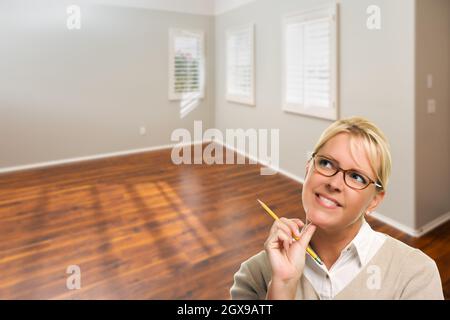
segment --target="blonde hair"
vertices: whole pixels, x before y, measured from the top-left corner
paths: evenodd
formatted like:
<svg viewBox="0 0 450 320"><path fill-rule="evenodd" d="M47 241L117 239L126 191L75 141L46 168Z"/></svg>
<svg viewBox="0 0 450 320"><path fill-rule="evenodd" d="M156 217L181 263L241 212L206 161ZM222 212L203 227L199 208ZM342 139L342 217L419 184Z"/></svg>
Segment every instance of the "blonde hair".
<svg viewBox="0 0 450 320"><path fill-rule="evenodd" d="M392 163L389 144L383 132L374 124L365 118L354 116L349 118L339 120L330 125L322 134L319 139L314 148L313 154L315 154L333 137L341 133L349 133L351 138L351 146L355 146L353 138L361 138L364 149L368 157L371 168L376 174L376 182L381 183L382 188L377 187L377 192L386 191L391 170ZM377 163L379 164L377 169Z"/></svg>

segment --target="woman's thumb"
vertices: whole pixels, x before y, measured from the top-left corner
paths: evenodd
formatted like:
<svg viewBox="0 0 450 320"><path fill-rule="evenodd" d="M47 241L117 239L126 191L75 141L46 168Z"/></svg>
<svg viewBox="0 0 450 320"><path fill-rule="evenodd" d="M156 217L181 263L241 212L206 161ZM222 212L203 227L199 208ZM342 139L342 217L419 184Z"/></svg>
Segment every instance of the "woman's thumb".
<svg viewBox="0 0 450 320"><path fill-rule="evenodd" d="M316 226L311 224L312 225L307 226L303 233L302 234L299 241L302 248L306 250L313 235L316 229Z"/></svg>

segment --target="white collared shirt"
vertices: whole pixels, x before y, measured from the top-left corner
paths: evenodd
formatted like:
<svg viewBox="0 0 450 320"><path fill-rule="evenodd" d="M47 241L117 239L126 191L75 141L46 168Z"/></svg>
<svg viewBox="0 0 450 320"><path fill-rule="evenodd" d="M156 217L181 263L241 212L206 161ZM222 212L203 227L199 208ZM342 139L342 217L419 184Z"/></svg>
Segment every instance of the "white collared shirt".
<svg viewBox="0 0 450 320"><path fill-rule="evenodd" d="M358 233L355 237L342 251L339 257L329 271L325 265L320 265L307 254L305 264L304 275L311 284L321 299L332 299L354 279L370 260L378 251L386 239L386 235L373 230L368 223L364 220L362 225Z"/></svg>

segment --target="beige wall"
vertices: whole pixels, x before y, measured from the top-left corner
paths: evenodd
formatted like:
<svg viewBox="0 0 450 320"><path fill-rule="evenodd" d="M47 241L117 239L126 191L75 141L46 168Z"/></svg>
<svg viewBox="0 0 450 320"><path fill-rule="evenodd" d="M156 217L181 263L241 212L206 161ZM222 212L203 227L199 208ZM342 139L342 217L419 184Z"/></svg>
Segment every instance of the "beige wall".
<svg viewBox="0 0 450 320"><path fill-rule="evenodd" d="M450 210L450 99L449 95L450 89L449 85L450 81L450 0L417 0L416 19L416 108L415 112L416 122L416 153L416 226L422 226ZM434 99L436 103L436 114L427 114L427 99ZM433 74L433 87L429 90L426 85L427 74Z"/></svg>
<svg viewBox="0 0 450 320"><path fill-rule="evenodd" d="M169 144L172 131L177 128L187 128L192 130L194 120L203 120L204 127L211 127L214 119L214 17L126 7L91 5L84 1L81 6L81 30L68 31L66 27L66 6L81 1L21 0L1 0L0 5L0 128L0 168L38 163ZM182 120L179 115L179 102L168 102L168 29L173 26L200 29L206 32L207 66L207 85L206 97L195 111ZM139 135L139 126L147 126L147 136Z"/></svg>
<svg viewBox="0 0 450 320"><path fill-rule="evenodd" d="M341 0L340 4L341 24L340 47L340 113L342 117L357 115L368 117L380 126L390 140L393 158L393 172L385 201L377 210L386 216L410 228L415 228L415 194L414 125L415 110L414 97L414 33L414 0ZM281 108L281 19L283 15L300 10L317 6L328 1L308 0L287 0L283 1L259 0L242 7L216 17L216 127L222 130L226 128L280 128L280 167L303 179L307 151L312 149L320 134L332 121L286 113ZM244 24L250 22L255 22L256 52L256 108L228 102L224 99L225 78L224 31L231 26ZM382 28L378 31L371 31L366 28L367 7L374 4L382 7Z"/></svg>

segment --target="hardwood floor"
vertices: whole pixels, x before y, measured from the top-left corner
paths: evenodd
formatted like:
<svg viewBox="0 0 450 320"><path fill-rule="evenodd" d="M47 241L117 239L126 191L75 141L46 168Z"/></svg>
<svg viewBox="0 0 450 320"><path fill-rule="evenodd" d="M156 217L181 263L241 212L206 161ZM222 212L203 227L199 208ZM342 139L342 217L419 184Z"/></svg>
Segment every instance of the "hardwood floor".
<svg viewBox="0 0 450 320"><path fill-rule="evenodd" d="M255 200L260 198L282 217L304 217L300 195L301 185L282 175L263 176L259 174L260 165L173 165L170 159L170 150L160 151L0 175L0 299L228 299L234 274L244 260L261 250L272 221ZM369 219L373 227L424 251L438 262L446 298L450 299L450 221L419 239L415 239L375 220ZM81 290L66 289L67 269L71 265L78 265L81 270Z"/></svg>

